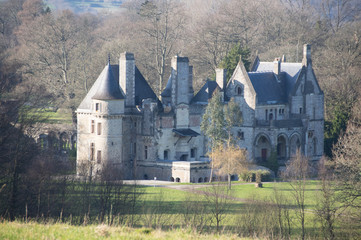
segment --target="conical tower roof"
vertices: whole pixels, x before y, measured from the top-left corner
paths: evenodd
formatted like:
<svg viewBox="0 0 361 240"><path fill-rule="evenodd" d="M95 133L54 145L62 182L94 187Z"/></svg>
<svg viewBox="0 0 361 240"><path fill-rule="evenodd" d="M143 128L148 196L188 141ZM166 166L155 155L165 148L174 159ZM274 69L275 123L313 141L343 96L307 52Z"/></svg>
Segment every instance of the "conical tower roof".
<svg viewBox="0 0 361 240"><path fill-rule="evenodd" d="M120 88L118 83L115 79L112 72L111 67L109 62L106 67L106 71L102 79L101 80L99 87L97 91L92 98L92 99L101 100L111 100L124 99L124 96L120 90Z"/></svg>

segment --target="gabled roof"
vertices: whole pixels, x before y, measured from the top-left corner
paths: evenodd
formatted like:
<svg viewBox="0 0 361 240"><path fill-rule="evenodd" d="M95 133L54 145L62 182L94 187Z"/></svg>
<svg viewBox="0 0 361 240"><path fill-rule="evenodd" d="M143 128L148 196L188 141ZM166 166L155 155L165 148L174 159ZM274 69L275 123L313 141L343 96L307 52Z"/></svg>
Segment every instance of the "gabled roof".
<svg viewBox="0 0 361 240"><path fill-rule="evenodd" d="M194 97L193 97L191 102L194 103L208 103L208 100L213 97L212 96L215 90L217 89L218 85L216 81L207 80L205 84L203 86Z"/></svg>
<svg viewBox="0 0 361 240"><path fill-rule="evenodd" d="M121 93L120 88L118 82L114 77L112 70L112 68L109 63L108 64L105 68L105 72L99 80L100 80L99 86L96 92L92 97L92 99L103 100L115 100L124 99L124 95Z"/></svg>

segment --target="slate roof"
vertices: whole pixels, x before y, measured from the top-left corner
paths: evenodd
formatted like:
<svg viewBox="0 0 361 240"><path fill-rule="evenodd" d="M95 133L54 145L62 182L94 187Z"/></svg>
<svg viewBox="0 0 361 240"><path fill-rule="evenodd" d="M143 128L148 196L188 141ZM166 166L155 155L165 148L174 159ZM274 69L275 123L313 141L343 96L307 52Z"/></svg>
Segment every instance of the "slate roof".
<svg viewBox="0 0 361 240"><path fill-rule="evenodd" d="M136 105L140 105L142 104L142 100L145 99L150 98L156 100L160 105L160 102L156 95L152 89L139 70L135 65L135 103Z"/></svg>
<svg viewBox="0 0 361 240"><path fill-rule="evenodd" d="M257 94L258 103L261 104L281 104L286 103L287 100L285 92L282 88L276 76L273 72L250 72L248 74L252 84Z"/></svg>
<svg viewBox="0 0 361 240"><path fill-rule="evenodd" d="M200 134L189 128L181 128L179 129L173 129L172 131L178 135L183 137L186 136L196 137Z"/></svg>
<svg viewBox="0 0 361 240"><path fill-rule="evenodd" d="M120 88L118 82L114 77L112 70L112 68L109 63L108 64L105 68L105 72L102 76L100 80L100 83L96 93L92 96L92 99L103 100L113 100L124 99L124 95L121 93Z"/></svg>
<svg viewBox="0 0 361 240"><path fill-rule="evenodd" d="M207 80L207 81L195 96L193 97L191 102L194 103L207 103L208 101L212 96L218 85L216 81Z"/></svg>
<svg viewBox="0 0 361 240"><path fill-rule="evenodd" d="M170 76L167 83L166 87L161 94L162 97L171 97L171 91L172 81L171 74Z"/></svg>
<svg viewBox="0 0 361 240"><path fill-rule="evenodd" d="M249 72L248 74L254 88L257 94L259 104L280 104L287 103L288 97L294 86L301 71L302 67L302 63L293 63L281 62L281 72L277 77L273 72L274 66L274 62L259 62L252 68L253 72Z"/></svg>
<svg viewBox="0 0 361 240"><path fill-rule="evenodd" d="M91 111L91 100L93 96L98 97L98 90L102 87L102 83L104 78L108 78L108 80L112 78L113 75L113 80L110 80L112 84L111 85L118 89L124 98L122 91L119 85L119 65L110 65L108 64L103 70L96 81L95 81L93 85L79 106L78 109ZM155 100L158 102L158 106L162 106L159 100L154 92L142 75L137 67L135 65L135 104L140 105L143 99L150 98ZM109 72L113 73L109 76ZM104 99L98 99L101 100L106 100Z"/></svg>

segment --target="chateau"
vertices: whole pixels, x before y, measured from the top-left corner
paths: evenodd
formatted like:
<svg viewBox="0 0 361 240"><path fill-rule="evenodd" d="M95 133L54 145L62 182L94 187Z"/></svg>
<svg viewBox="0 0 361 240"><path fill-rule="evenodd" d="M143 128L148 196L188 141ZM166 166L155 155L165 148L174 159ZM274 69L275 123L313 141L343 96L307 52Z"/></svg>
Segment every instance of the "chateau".
<svg viewBox="0 0 361 240"><path fill-rule="evenodd" d="M207 81L195 95L193 89L193 72L187 57L174 56L171 61L171 74L167 84L160 97L155 94L136 66L133 54L125 52L120 55L119 65L107 65L77 109L77 175L97 174L106 166L119 173L119 177L125 179L155 179L182 182L201 182L208 181L210 175L209 160L206 156L207 150L207 140L200 129L203 114L209 100L215 91L219 91L225 104L232 98L238 103L243 115L243 124L233 129L238 145L242 148L247 149L249 161L260 163L268 160L272 152L276 153L279 162L284 163L299 149L312 161L316 161L323 155L324 113L324 97L312 68L310 45L304 45L302 63L287 63L284 57L270 62L263 62L256 58L249 73L240 61L229 82L226 81L226 73L224 69L216 69L216 81Z"/></svg>

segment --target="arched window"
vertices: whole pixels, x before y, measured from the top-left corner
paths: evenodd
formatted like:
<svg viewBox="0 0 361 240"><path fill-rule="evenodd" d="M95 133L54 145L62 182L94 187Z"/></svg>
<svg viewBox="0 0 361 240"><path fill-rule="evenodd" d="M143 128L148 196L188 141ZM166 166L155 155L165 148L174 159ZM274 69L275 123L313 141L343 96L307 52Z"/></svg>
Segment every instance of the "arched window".
<svg viewBox="0 0 361 240"><path fill-rule="evenodd" d="M242 95L243 92L242 87L238 86L236 89L236 94L238 95Z"/></svg>

